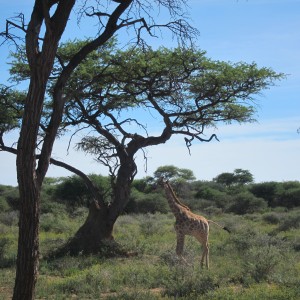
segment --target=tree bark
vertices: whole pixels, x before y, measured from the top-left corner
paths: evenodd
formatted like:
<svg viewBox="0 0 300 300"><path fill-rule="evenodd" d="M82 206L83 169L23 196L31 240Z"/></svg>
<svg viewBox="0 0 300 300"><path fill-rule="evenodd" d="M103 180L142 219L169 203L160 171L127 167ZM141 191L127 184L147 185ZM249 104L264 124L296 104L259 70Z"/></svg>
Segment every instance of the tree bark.
<svg viewBox="0 0 300 300"><path fill-rule="evenodd" d="M56 3L36 0L26 34L26 49L27 57L30 69L30 83L25 103L22 123L17 152L17 173L20 196L20 209L18 250L15 283L13 300L29 300L34 299L36 281L37 281L39 258L39 224L40 202L40 195L42 183L48 169L50 161L50 156L55 138L55 134L47 145L47 155L42 156L40 160L41 164L37 167L36 148L39 128L44 102L47 83L52 69L59 41L63 32L69 17L70 12L76 0L60 1L53 16L50 18L49 13L51 6ZM46 29L43 41L42 50L39 50L39 37L41 26L45 20Z"/></svg>
<svg viewBox="0 0 300 300"><path fill-rule="evenodd" d="M102 248L106 244L113 241L114 239L112 234L113 230L113 225L109 221L109 211L107 206L99 206L97 202L95 201L90 204L88 217L85 222L80 228L75 235L64 248L57 252L59 255L68 253L73 256L74 255L85 254L98 253Z"/></svg>
<svg viewBox="0 0 300 300"><path fill-rule="evenodd" d="M123 162L120 166L112 191L112 200L111 204L105 204L100 194L93 193L95 200L90 204L89 213L85 222L79 229L72 239L61 249L58 250L54 255L59 256L67 254L73 255L97 253L101 253L106 256L127 255L114 240L113 234L113 230L116 220L124 210L129 200L131 185L133 179L136 173L136 165L133 156L127 156L122 159ZM80 173L76 174L82 177ZM88 186L90 190L91 183ZM56 165L59 165L55 162Z"/></svg>

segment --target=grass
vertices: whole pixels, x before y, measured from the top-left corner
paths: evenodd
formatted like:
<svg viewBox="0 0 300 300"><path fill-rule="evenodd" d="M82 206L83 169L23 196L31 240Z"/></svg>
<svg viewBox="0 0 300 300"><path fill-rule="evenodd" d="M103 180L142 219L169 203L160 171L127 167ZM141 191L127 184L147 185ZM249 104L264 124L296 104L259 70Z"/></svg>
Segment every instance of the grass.
<svg viewBox="0 0 300 300"><path fill-rule="evenodd" d="M182 264L175 255L175 233L173 227L174 219L172 214L125 215L120 217L116 223L114 235L117 241L130 251L137 252L137 256L125 258L113 258L105 259L97 255L73 257L68 256L54 259L47 259L47 253L66 242L83 222L85 215L71 216L63 215L59 220L48 212L41 220L41 229L40 240L42 256L36 294L37 299L145 299L233 299L246 300L251 299L294 300L299 299L300 265L299 238L300 229L297 222L298 211L239 216L224 214L212 219L229 226L232 232L230 234L212 225L210 232L210 270L200 269L201 246L194 238L186 238L185 254L188 264ZM17 226L13 223L8 225L0 222L0 299L11 299L14 280L14 268L17 246ZM292 225L289 219L296 220Z"/></svg>

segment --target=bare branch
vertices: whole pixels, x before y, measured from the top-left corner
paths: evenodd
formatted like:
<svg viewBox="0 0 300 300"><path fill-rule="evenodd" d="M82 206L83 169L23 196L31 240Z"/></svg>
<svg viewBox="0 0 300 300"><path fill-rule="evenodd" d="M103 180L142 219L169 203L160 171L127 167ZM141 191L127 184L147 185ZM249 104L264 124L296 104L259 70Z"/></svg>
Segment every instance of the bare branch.
<svg viewBox="0 0 300 300"><path fill-rule="evenodd" d="M20 50L20 46L18 42L19 41L23 43L24 42L24 38L20 37L20 36L13 33L12 30L14 29L18 29L22 31L23 33L27 33L27 27L25 24L24 18L24 14L20 13L20 14L16 16L6 20L6 27L5 31L0 33L0 36L4 38L4 40L0 45L1 47L4 43L8 42L12 42L18 50Z"/></svg>
<svg viewBox="0 0 300 300"><path fill-rule="evenodd" d="M194 139L195 138L202 142L210 142L211 140L215 138L218 142L219 141L218 137L214 134L211 135L210 138L206 139L200 137L196 135L184 133L186 135L191 135L191 137L189 138L185 137L184 139L189 152L189 155L191 155L190 147L192 146L192 142ZM175 132L173 133L181 133L179 132L173 131Z"/></svg>

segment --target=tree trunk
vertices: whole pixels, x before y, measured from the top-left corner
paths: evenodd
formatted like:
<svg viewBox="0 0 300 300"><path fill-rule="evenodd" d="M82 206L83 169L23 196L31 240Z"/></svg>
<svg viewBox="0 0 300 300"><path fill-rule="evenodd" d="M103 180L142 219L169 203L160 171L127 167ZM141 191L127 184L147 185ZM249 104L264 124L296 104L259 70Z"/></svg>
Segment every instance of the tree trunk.
<svg viewBox="0 0 300 300"><path fill-rule="evenodd" d="M45 91L47 74L43 73L37 82L35 75L31 80L26 100L20 136L18 143L17 158L17 172L20 196L19 238L18 243L18 250L16 275L13 299L17 300L33 299L35 286L37 280L38 270L39 242L39 222L41 179L36 170L36 162L35 151L41 113Z"/></svg>
<svg viewBox="0 0 300 300"><path fill-rule="evenodd" d="M34 299L34 293L38 272L39 240L39 212L40 194L39 189L32 185L32 180L29 178L23 182L27 187L19 190L24 192L22 197L20 197L22 200L20 204L19 231L17 265L15 283L13 299L15 300Z"/></svg>
<svg viewBox="0 0 300 300"><path fill-rule="evenodd" d="M83 225L79 229L75 235L63 248L58 250L54 255L59 256L67 254L73 255L97 253L101 253L106 256L127 255L114 240L113 233L114 225L117 219L123 211L129 200L131 184L135 174L136 174L136 167L133 156L128 156L120 166L116 180L113 188L112 201L110 205L105 204L100 194L94 193L92 188L91 192L93 193L95 200L90 204L88 217ZM85 181L87 180L86 176L82 177L82 173L75 169L77 175L81 176ZM91 181L88 186L91 189Z"/></svg>
<svg viewBox="0 0 300 300"><path fill-rule="evenodd" d="M36 151L39 127L42 114L47 83L52 69L59 41L67 22L75 0L69 0L59 1L56 10L50 20L49 16L49 12L54 2L46 1L36 0L33 9L30 21L27 27L26 34L26 50L30 71L30 83L25 103L20 136L18 141L17 158L17 173L20 196L20 207L19 230L18 251L15 284L14 289L13 300L29 300L34 299L35 285L37 280L39 260L39 230L40 196L41 186L49 166L51 153L56 134L56 127L53 127L52 134L45 145L42 146L42 153L40 157L41 162L37 168L36 164L37 160ZM45 19L46 30L43 40L41 52L39 45L40 42L39 37L41 26ZM58 122L61 116L57 113L53 112Z"/></svg>
<svg viewBox="0 0 300 300"><path fill-rule="evenodd" d="M63 249L58 252L60 255L68 253L71 255L98 253L102 249L104 245L108 244L114 241L112 233L114 224L109 223L109 209L105 206L100 207L96 201L93 201L90 205L89 209L89 213L87 218L85 222L79 229L75 235Z"/></svg>

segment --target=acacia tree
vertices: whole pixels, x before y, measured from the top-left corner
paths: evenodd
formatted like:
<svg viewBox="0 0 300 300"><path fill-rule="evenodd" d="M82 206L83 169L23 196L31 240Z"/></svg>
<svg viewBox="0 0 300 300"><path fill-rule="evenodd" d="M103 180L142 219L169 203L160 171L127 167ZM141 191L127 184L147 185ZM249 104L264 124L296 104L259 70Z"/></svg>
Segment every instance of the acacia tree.
<svg viewBox="0 0 300 300"><path fill-rule="evenodd" d="M217 176L213 179L214 181L220 184L222 184L228 187L235 185L243 185L252 183L254 180L253 175L249 172L251 171L240 169L235 169L233 173L228 172L222 173Z"/></svg>
<svg viewBox="0 0 300 300"><path fill-rule="evenodd" d="M20 23L7 19L6 31L1 34L6 40L10 40L16 43L19 36L15 35L13 29L16 28L25 33L26 58L28 62L30 73L30 79L23 112L21 128L17 149L17 174L20 196L20 209L19 232L16 277L13 299L33 299L38 269L39 243L38 235L39 229L40 194L42 184L48 169L53 146L62 117L65 101L64 90L72 73L76 68L86 57L90 53L105 43L120 29L131 26L135 31L139 40L141 41L141 35L144 30L153 35L155 28L163 26L171 30L174 34L190 38L192 31L188 31L192 28L181 18L186 0L156 0L152 2L139 0L93 0L89 1L71 0L35 0L30 20L27 24L23 15L20 15ZM62 65L61 71L58 75L52 91L52 98L51 113L41 141L38 143L39 132L43 109L45 105L45 93L55 59L60 59L57 55L57 49L70 17L71 12L77 3L79 15L92 18L97 20L99 29L95 37L93 38L73 55L67 65ZM165 8L169 11L172 20L164 25L156 25L150 13L158 6ZM38 145L40 150L36 151Z"/></svg>
<svg viewBox="0 0 300 300"><path fill-rule="evenodd" d="M162 177L166 179L166 180L177 179L181 180L190 181L195 180L195 177L192 170L187 169L183 169L176 167L172 165L165 165L167 166L162 166L158 168L157 169L154 173L154 177L157 179L161 178Z"/></svg>
<svg viewBox="0 0 300 300"><path fill-rule="evenodd" d="M95 199L90 206L88 218L64 250L69 251L73 254L81 252L98 252L104 240L113 240L112 232L115 221L128 203L131 183L136 174L135 154L145 148L167 142L174 135L182 135L188 149L194 141L211 141L216 135L205 136L207 129L223 122L250 122L254 120L255 106L252 96L271 85L283 76L267 68L259 68L254 64L239 63L235 64L213 61L205 57L205 52L192 48L178 48L171 50L164 48L156 50L134 47L124 51L117 51L114 41L101 47L101 51L92 52L71 76L64 90L66 101L64 118L61 127L62 131L71 126L76 126L80 130L85 129L87 133L78 145L79 149L94 154L98 160L109 168L112 181L112 192L109 200L105 199L102 192L96 189L88 177L66 164L52 160L57 165L63 166L83 177L93 193ZM67 64L79 47L88 42L78 42L76 43L67 43L58 51L62 63ZM147 114L155 117L155 123L161 124L161 132L155 135L146 129L150 127L145 120L150 119ZM19 78L26 78L26 68L17 63L13 68L13 74ZM53 84L49 84L48 90L50 95L57 81L53 73ZM60 74L60 63L54 69ZM44 121L47 123L47 113Z"/></svg>
<svg viewBox="0 0 300 300"><path fill-rule="evenodd" d="M157 50L132 48L123 52L117 52L102 67L99 80L98 70L89 82L84 81L83 85L78 85L79 77L75 79L76 85L70 87L69 100L67 104L65 126L73 125L88 127L90 134L86 135L78 145L79 149L95 155L100 162L109 167L112 178L112 192L110 202L106 203L101 199L92 205L87 219L68 246L68 250L74 253L81 251L97 251L104 239L113 240L112 234L114 223L129 201L130 187L137 170L135 159L137 152L148 147L165 143L174 135L182 135L189 150L193 141L210 142L216 135L206 135L206 130L220 123L241 122L250 122L254 120L255 108L253 96L283 76L267 68L259 68L254 64L239 63L233 64L206 59L204 52L193 48L186 49L180 48L170 50L163 47ZM146 130L152 126L145 121L154 115L155 123L161 124L160 132L155 134ZM90 69L89 74L93 74Z"/></svg>

